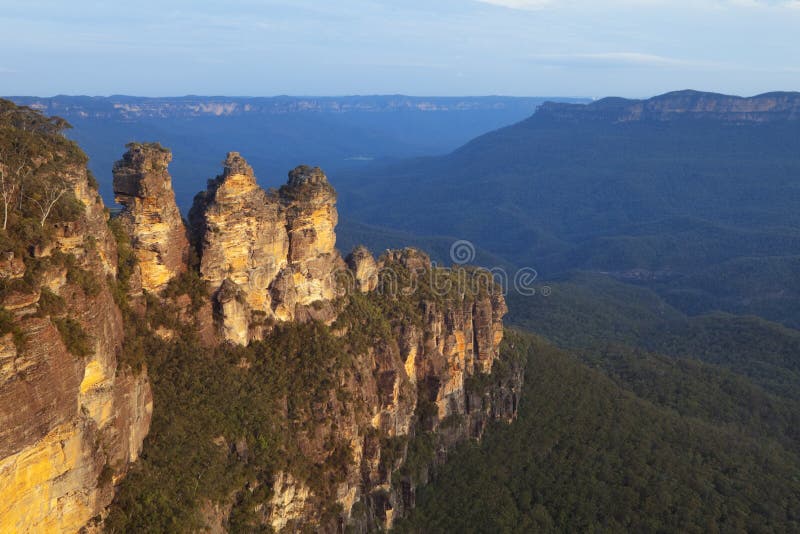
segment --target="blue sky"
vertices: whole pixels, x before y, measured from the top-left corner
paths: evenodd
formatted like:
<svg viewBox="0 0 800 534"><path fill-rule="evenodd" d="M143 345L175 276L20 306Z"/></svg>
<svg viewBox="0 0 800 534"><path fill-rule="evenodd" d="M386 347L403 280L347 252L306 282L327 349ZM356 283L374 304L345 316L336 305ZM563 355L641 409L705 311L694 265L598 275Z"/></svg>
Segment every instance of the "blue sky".
<svg viewBox="0 0 800 534"><path fill-rule="evenodd" d="M74 0L0 0L0 94L45 96L63 94L172 96L188 94L245 95L325 95L395 93L418 95L449 95L648 96L672 90L690 88L746 95L773 90L800 90L800 0L339 0L319 1L195 0L122 2Z"/></svg>

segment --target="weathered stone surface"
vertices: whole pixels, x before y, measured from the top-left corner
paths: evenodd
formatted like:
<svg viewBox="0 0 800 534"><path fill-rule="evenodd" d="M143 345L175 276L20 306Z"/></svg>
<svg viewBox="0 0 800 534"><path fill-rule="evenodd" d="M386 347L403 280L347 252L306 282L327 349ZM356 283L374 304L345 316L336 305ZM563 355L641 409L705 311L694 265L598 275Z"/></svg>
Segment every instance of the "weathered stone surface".
<svg viewBox="0 0 800 534"><path fill-rule="evenodd" d="M189 247L186 231L175 198L168 169L168 165L172 158L171 152L157 144L143 144L133 143L128 145L128 150L113 167L115 200L125 207L120 216L130 233L132 245L137 261L137 271L133 276L145 291L157 292L164 288L170 279L186 270Z"/></svg>
<svg viewBox="0 0 800 534"><path fill-rule="evenodd" d="M273 485L273 495L269 503L271 511L269 525L277 532L284 531L287 527L302 524L308 515L312 494L309 488L302 482L295 479L290 474L281 472L277 475Z"/></svg>
<svg viewBox="0 0 800 534"><path fill-rule="evenodd" d="M368 249L364 246L360 246L355 248L345 260L349 268L353 275L353 281L356 289L365 293L376 289L378 284L378 267L374 258Z"/></svg>
<svg viewBox="0 0 800 534"><path fill-rule="evenodd" d="M237 285L237 284L229 279L225 279L216 294L216 298L217 312L220 317L225 339L240 344L246 344L249 340L249 319L250 315L247 305L245 293Z"/></svg>
<svg viewBox="0 0 800 534"><path fill-rule="evenodd" d="M122 477L130 463L138 457L143 439L149 429L152 401L147 374L131 375L117 372L117 355L123 340L122 317L104 281L106 275L116 275L116 244L108 229L103 205L96 191L89 186L85 169L69 168L63 171L76 196L85 206L84 213L74 221L54 225L55 240L39 255L43 270L41 285L64 299L68 316L82 326L91 342L89 357L78 357L68 351L51 317L39 313L41 291L32 293L35 299L15 312L15 325L26 338L23 347L15 347L13 335L0 338L0 532L76 532L104 510L113 497L112 485L100 481L100 474L107 468L113 480ZM68 281L63 268L49 261L55 251L73 256L76 265L98 281L96 293L88 294L77 284ZM32 308L38 314L30 315L26 308Z"/></svg>
<svg viewBox="0 0 800 534"><path fill-rule="evenodd" d="M245 306L234 314L223 314L223 328L227 339L239 343L249 340L248 330L249 314L252 310L273 315L273 305L269 288L278 274L287 264L289 242L279 203L274 195L270 195L257 185L252 169L238 153L232 152L226 157L223 174L210 182L208 190L197 196L190 215L190 221L201 258L200 273L209 283L213 291L219 291L225 279L236 285L243 298ZM235 318L235 322L228 321L225 317Z"/></svg>
<svg viewBox="0 0 800 534"><path fill-rule="evenodd" d="M506 420L515 417L521 383L521 369L486 390L468 388L470 379L478 375L491 372L499 356L505 303L500 292L477 293L463 297L429 298L397 286L398 294L408 295L423 308L422 322L400 322L394 327L392 339L374 344L363 354L354 355L350 376L341 387L347 391L345 404L334 397L322 403L312 434L298 443L306 456L324 458L325 444L334 439L348 443L353 456L344 481L337 486L333 495L315 495L304 481L280 474L275 480L265 521L277 530L287 532L307 528L334 532L337 526L322 523L318 513L325 499L335 499L344 509L344 520L361 532L390 528L397 517L401 517L413 506L416 487L426 482L425 475L393 479L406 460L407 448L387 445L387 440L403 443L426 430L436 433L440 449L436 461L444 461L444 450L461 440L480 437L490 420ZM376 279L389 280L402 269L424 278L431 275L432 265L427 255L414 248L385 253L376 264L381 272L374 274ZM371 255L364 249L360 249L347 260L354 273ZM354 504L359 501L366 505L366 515L351 516ZM374 294L373 298L392 298L391 294ZM420 410L429 415L420 419Z"/></svg>
<svg viewBox="0 0 800 534"><path fill-rule="evenodd" d="M258 186L252 169L238 153L232 152L226 157L223 174L210 182L207 190L196 197L190 216L193 239L201 256L200 271L216 293L219 310L227 307L227 311L218 315L225 338L236 343L244 343L261 336L262 330L254 326L254 313L283 321L295 320L299 308L320 301L331 300L335 295L335 270L341 268L341 259L336 250L334 229L338 218L335 206L336 195L322 171L317 168L299 167L290 173L289 182L276 193L268 193ZM223 303L220 299L222 286L225 279L236 286L242 302L235 304L229 299Z"/></svg>

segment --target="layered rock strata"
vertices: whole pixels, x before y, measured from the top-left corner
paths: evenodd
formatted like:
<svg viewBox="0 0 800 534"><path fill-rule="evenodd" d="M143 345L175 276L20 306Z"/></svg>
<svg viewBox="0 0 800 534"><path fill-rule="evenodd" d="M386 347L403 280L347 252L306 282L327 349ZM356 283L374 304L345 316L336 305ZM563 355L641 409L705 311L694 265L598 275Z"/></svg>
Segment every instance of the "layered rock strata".
<svg viewBox="0 0 800 534"><path fill-rule="evenodd" d="M392 321L391 336L377 341L364 353L354 354L353 367L341 384L351 402L343 405L333 397L319 418L332 423L318 425L314 433L298 445L310 455L323 454L325 444L333 437L349 444L353 456L343 480L332 494L342 508L341 523L363 532L389 528L413 506L416 488L427 481L430 470L445 459L447 450L460 441L480 438L489 421L515 418L522 381L522 368L509 364L510 371L486 381L500 355L502 319L507 310L502 295L487 286L473 294L458 294L459 287L445 295L432 295L430 282L435 270L427 256L416 250L388 251L377 263L364 247L349 257L353 275L374 264L376 283L356 288L374 302L395 298L415 308L414 316ZM325 501L311 490L307 482L281 472L275 477L272 496L264 510L264 521L277 531L288 532L308 528L334 532L338 528L319 517ZM406 466L414 439L428 439L436 452L413 469ZM475 273L464 273L467 283L475 282ZM344 336L358 335L348 328Z"/></svg>
<svg viewBox="0 0 800 534"><path fill-rule="evenodd" d="M290 444L323 473L338 475L321 481L287 466L241 488L242 494L267 483L272 489L251 510L261 524L279 531L315 530L333 533L347 527L363 532L389 528L414 505L415 492L456 442L481 436L490 420L509 420L516 414L523 371L515 361L500 365L505 302L484 272L473 270L448 271L434 267L425 253L412 249L389 251L376 260L366 248L356 248L345 263L335 248L336 194L321 169L301 166L289 173L289 181L277 191L264 191L257 183L252 169L238 153L228 153L223 172L196 198L190 217L191 236L200 264L188 266L188 243L166 169L172 155L158 145L133 144L114 168L115 192L124 209L120 216L130 236L135 265L130 286L134 298L118 308L111 291L117 271L117 245L108 227L102 201L89 183L85 167L73 166L63 171L83 211L72 221L55 224L49 244L35 247L24 261L12 251L0 251L0 274L6 281L21 280L35 267L38 284L5 284L1 303L14 328L0 337L0 532L78 531L96 524L113 498L114 486L137 458L149 426L154 403L146 373L120 368L117 360L126 339L122 310L148 332L169 341L192 327L208 347L223 339L244 345L265 335L276 321L319 320L334 343L340 363L322 382L307 421L289 420ZM203 505L209 531L224 531L236 500ZM202 278L211 295L163 292L172 279L193 268L180 283ZM148 325L150 305L178 318ZM237 458L245 458L252 445L238 436L231 445ZM75 328L85 332L86 348L73 347ZM212 304L221 337L208 334Z"/></svg>
<svg viewBox="0 0 800 534"><path fill-rule="evenodd" d="M120 161L116 162L113 169L115 201L125 206L119 218L125 225L131 237L131 243L137 261L132 286L156 293L164 288L173 277L186 271L189 248L186 230L176 203L167 164L172 160L171 152L155 143L145 144L131 143Z"/></svg>
<svg viewBox="0 0 800 534"><path fill-rule="evenodd" d="M136 460L149 427L153 405L147 374L118 369L117 359L124 337L122 317L104 280L116 274L116 244L108 229L104 207L96 190L88 184L86 167L72 166L58 170L83 208L73 221L54 224L54 236L47 246L34 249L35 258L18 261L12 256L0 274L7 284L28 274L37 282L35 286L7 293L1 305L9 312L16 335L8 334L0 338L0 532L76 532L104 511L113 498L113 482L124 475L130 463ZM72 353L60 331L80 328L86 335L86 356ZM54 309L53 299L63 301L63 309Z"/></svg>
<svg viewBox="0 0 800 534"><path fill-rule="evenodd" d="M539 107L536 117L562 121L598 121L621 122L656 121L662 122L681 120L710 120L737 123L759 123L800 120L800 94L787 92L773 92L745 98L741 97L687 90L668 93L645 100L633 100L621 98L605 98L585 105L548 102Z"/></svg>
<svg viewBox="0 0 800 534"><path fill-rule="evenodd" d="M335 272L342 267L342 261L335 247L334 228L337 222L336 195L320 168L299 167L290 173L288 183L278 191L267 192L258 185L252 169L238 153L232 152L227 155L222 174L210 182L207 190L197 195L190 216L193 238L200 257L200 274L213 290L225 339L245 345L249 340L262 338L270 320L289 321L299 317L314 317L317 310L308 307L314 303L330 301L335 295Z"/></svg>

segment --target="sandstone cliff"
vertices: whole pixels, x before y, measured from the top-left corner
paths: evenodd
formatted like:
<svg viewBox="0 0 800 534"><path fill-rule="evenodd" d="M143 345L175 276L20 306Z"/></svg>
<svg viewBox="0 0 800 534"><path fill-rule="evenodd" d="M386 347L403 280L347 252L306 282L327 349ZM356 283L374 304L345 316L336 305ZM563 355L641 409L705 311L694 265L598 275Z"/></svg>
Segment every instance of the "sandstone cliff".
<svg viewBox="0 0 800 534"><path fill-rule="evenodd" d="M346 527L362 532L388 528L414 505L414 494L458 441L480 438L489 420L514 418L523 373L519 362L509 360L501 350L505 301L486 272L475 269L441 269L418 250L387 251L377 260L362 246L343 261L335 247L336 193L320 168L298 166L278 192L261 190L250 167L238 153L228 153L223 172L197 197L190 216L191 238L200 262L191 264L188 243L167 172L171 154L158 145L133 144L114 168L115 192L125 210L111 223L85 168L85 157L64 137L53 137L42 153L33 158L38 187L64 183L50 221L32 218L33 210L14 212L0 257L0 532L68 532L105 527L115 531L216 531L254 529L340 531ZM152 423L146 456L135 464Z"/></svg>
<svg viewBox="0 0 800 534"><path fill-rule="evenodd" d="M26 139L32 149L27 153L32 171L24 177L30 187L42 191L56 186L64 188L49 218L40 224L41 232L30 241L16 231L25 225L31 213L23 204L3 234L0 273L3 334L0 338L0 532L76 532L104 510L113 498L113 482L120 479L137 458L150 423L152 400L147 374L119 368L117 358L123 344L123 319L105 280L116 275L117 253L115 241L106 224L107 216L97 191L89 182L84 158L77 148L40 123L46 119L24 110L11 110L23 116L28 128L22 133L12 124L0 124L7 140Z"/></svg>
<svg viewBox="0 0 800 534"><path fill-rule="evenodd" d="M190 216L193 237L200 259L200 273L212 289L225 338L240 344L262 337L271 320L289 321L299 317L319 316L309 304L330 301L334 296L334 274L343 264L335 248L334 228L337 221L334 192L321 170L301 166L290 173L289 182L277 192L267 192L257 185L253 170L237 152L228 153L222 174L210 182L207 190L196 197Z"/></svg>
<svg viewBox="0 0 800 534"><path fill-rule="evenodd" d="M169 280L186 270L189 249L186 231L176 204L167 167L172 158L171 152L157 144L146 144L130 143L124 157L113 166L115 200L124 206L120 218L131 236L132 247L137 260L132 287L152 292L163 290Z"/></svg>
<svg viewBox="0 0 800 534"><path fill-rule="evenodd" d="M344 386L355 400L343 410L355 413L349 425L339 420L335 431L352 447L352 462L334 495L344 511L341 521L360 531L387 529L413 506L416 487L427 482L431 470L446 458L447 449L465 439L480 439L489 420L510 420L515 418L523 372L519 362L503 361L503 371L494 372L494 365L501 357L502 319L507 310L499 290L482 271L440 269L433 266L425 253L412 249L386 252L376 263L366 249L360 247L349 257L354 280L370 280L355 287L367 293L364 297L353 294L334 325L346 339L350 350L357 355L351 379ZM323 523L318 511L324 509L307 486L282 474L276 478L268 519L275 530L309 527L333 530L332 525ZM386 335L361 339L363 315L355 309L371 305L405 310L400 316L390 311L386 317ZM361 411L368 423L356 416ZM371 265L377 266L373 277Z"/></svg>
<svg viewBox="0 0 800 534"><path fill-rule="evenodd" d="M445 269L433 266L428 256L415 249L388 251L376 260L365 247L356 248L344 262L335 247L336 194L321 169L301 165L289 173L289 181L276 192L259 188L253 170L238 153L228 153L222 173L197 196L189 218L193 245L200 257L197 273L208 291L222 339L234 342L201 349L192 343L191 322L163 317L157 321L172 325L169 335L162 335L163 351L180 350L181 358L198 359L191 351L207 350L201 359L216 367L222 388L213 401L205 397L214 387L207 375L201 388L181 393L191 399L187 411L211 401L216 418L197 431L221 456L218 460L249 472L244 485L212 471L204 476L217 478L197 504L204 526L212 532L264 526L288 532L306 529L334 532L348 526L360 531L388 528L414 505L416 486L424 484L452 446L466 439L479 439L490 420L510 420L515 416L522 376L521 364L501 357L505 300L486 272L475 269ZM115 528L146 528L121 507L112 514ZM163 413L154 442L167 442L176 414ZM175 384L155 378L157 397L174 404ZM253 413L248 419L270 421L249 426L234 408L240 401L249 404ZM151 494L146 486L126 489L124 502ZM187 425L205 416L211 405L187 416ZM164 292L163 311L177 310ZM251 379L259 385L243 398L236 393L252 387ZM170 375L186 373L185 367L171 367ZM251 406L266 394L268 406Z"/></svg>

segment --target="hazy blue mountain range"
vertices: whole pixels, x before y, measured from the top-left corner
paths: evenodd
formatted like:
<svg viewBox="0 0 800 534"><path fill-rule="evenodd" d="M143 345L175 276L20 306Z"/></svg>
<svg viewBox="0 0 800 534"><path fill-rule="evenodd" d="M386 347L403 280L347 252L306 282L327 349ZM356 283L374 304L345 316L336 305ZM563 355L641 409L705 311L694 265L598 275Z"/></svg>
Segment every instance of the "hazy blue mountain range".
<svg viewBox="0 0 800 534"><path fill-rule="evenodd" d="M287 171L300 163L322 166L334 180L341 169L359 167L372 160L412 157L447 153L478 135L518 121L532 114L548 98L474 97L415 97L392 95L388 96L302 97L281 96L260 98L191 96L170 98L59 96L48 98L18 96L10 100L68 119L74 128L68 134L80 144L91 158L90 167L97 177L106 203L112 203L111 167L130 141L158 141L172 149L174 156L171 171L179 204L186 212L196 191L204 188L206 181L218 173L226 151L239 151L251 162L261 183L267 186L283 184ZM557 99L575 102L579 99Z"/></svg>
<svg viewBox="0 0 800 534"><path fill-rule="evenodd" d="M752 313L797 326L800 322L798 306L797 263L800 247L800 93L773 93L749 99L686 91L644 100L605 99L586 105L547 103L528 119L482 136L447 155L379 164L338 177L342 212L361 223L394 229L419 236L455 236L473 241L478 248L514 264L534 266L546 277L574 269L602 272L630 282L648 284L682 309L694 313L718 309L741 313Z"/></svg>

